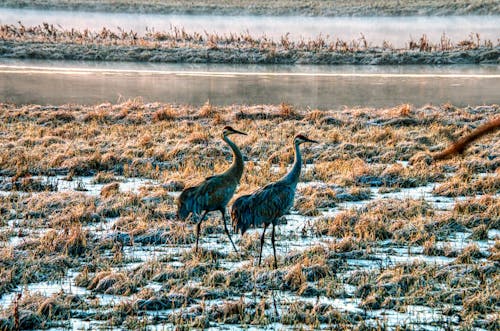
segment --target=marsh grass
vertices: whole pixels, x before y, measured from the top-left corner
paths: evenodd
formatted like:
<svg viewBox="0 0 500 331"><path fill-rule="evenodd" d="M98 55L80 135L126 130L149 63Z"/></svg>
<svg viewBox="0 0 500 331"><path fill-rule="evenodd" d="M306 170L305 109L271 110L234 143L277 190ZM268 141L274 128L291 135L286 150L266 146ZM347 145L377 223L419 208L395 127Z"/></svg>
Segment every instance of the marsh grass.
<svg viewBox="0 0 500 331"><path fill-rule="evenodd" d="M127 275L123 273L117 273L105 271L98 273L91 279L89 284L87 285L87 289L95 291L99 293L111 294L124 295L129 295L138 291L138 285L141 283L132 279Z"/></svg>
<svg viewBox="0 0 500 331"><path fill-rule="evenodd" d="M339 247L345 246L344 250L352 247L351 241L353 237L362 242L369 242L379 240L393 239L397 242L408 243L421 243L430 237L424 226L430 222L429 217L434 214L432 206L423 200L392 200L386 199L367 204L365 209L354 209L342 212L331 218L321 218L316 222L314 231L319 234L330 235L348 240Z"/></svg>
<svg viewBox="0 0 500 331"><path fill-rule="evenodd" d="M92 180L91 183L96 184L107 184L117 180L116 179L113 173L100 172L96 174Z"/></svg>
<svg viewBox="0 0 500 331"><path fill-rule="evenodd" d="M203 48L215 50L222 48L257 48L273 52L277 50L297 50L316 51L325 50L339 52L355 52L372 49L380 49L384 45L368 46L372 44L364 38L351 40L332 39L327 35L319 35L308 40L292 41L286 35L274 40L266 36L251 36L248 32L239 34L231 33L227 34L207 33L201 34L197 32L189 33L182 27L172 26L170 30L161 32L147 31L143 35L133 31L124 31L119 28L120 33L104 27L99 31L92 31L88 29L81 31L75 29L67 30L60 27L45 23L37 26L24 26L20 21L17 25L9 25L5 24L0 26L0 35L3 40L29 41L59 43L136 46L146 48L167 48L182 47ZM411 39L408 43L407 49L426 52L435 51L446 51L452 49L476 49L480 47L493 48L494 41L482 39L478 33L471 33L467 38L454 43L444 33L438 42L430 41L425 33L416 40Z"/></svg>
<svg viewBox="0 0 500 331"><path fill-rule="evenodd" d="M496 194L500 189L500 178L497 176L491 176L475 178L473 176L460 173L450 178L434 189L433 194L450 197L463 196L469 196L478 194L482 195L487 194Z"/></svg>
<svg viewBox="0 0 500 331"><path fill-rule="evenodd" d="M320 34L307 40L292 41L287 35L274 39L267 36L251 36L249 32L224 34L195 32L189 33L183 28L172 26L169 31L160 32L149 30L142 34L133 31L115 30L103 28L99 31L67 29L45 23L37 26L26 27L20 21L18 25L0 25L0 38L5 46L5 50L17 57L29 57L33 55L32 47L37 46L37 56L50 58L57 53L57 57L102 60L157 61L179 62L183 61L202 62L265 63L315 63L336 64L357 62L366 64L409 63L408 57L427 63L435 61L456 63L458 57L463 62L486 61L493 62L495 56L487 53L498 46L498 41L484 40L476 33L456 42L444 35L437 41L430 41L424 33L418 40L409 40L406 47L397 50L385 41L382 45L372 45L361 33L361 39L343 40ZM94 113L89 118L109 120L104 113ZM164 113L155 118L172 119L171 112ZM136 123L145 120L142 116L128 117ZM128 50L132 48L138 50L137 54ZM462 56L465 51L470 56ZM312 52L321 56L311 56ZM126 117L126 111L120 115ZM68 118L61 117L62 122ZM87 51L92 47L92 52Z"/></svg>
<svg viewBox="0 0 500 331"><path fill-rule="evenodd" d="M463 132L462 123L482 122L499 111L497 105L461 108L450 105L416 108L406 104L386 109L305 110L287 105L217 107L209 104L199 107L147 103L137 99L115 105L45 107L0 104L2 124L0 168L7 183L22 168L23 175L15 179L52 174L72 177L78 183L80 174L91 175L96 182L108 184L95 197L88 192L19 192L0 197L1 238L0 255L0 294L10 293L24 285L64 279L70 270L78 274L73 283L91 290L91 295L72 299L40 295L18 304L19 323L66 323L70 314L80 314L85 307L95 307L96 313L87 317L120 327L150 325L154 320L144 317L164 308L175 310L157 318L166 323L179 323L186 328L224 323L240 323L267 326L274 321L298 328L328 326L347 329L362 328L367 316L321 303L322 298L353 299L375 315L383 309L404 313L410 304L428 307L461 306L460 321L453 325L465 328L487 318L495 309L495 269L499 254L498 237L493 243L488 235L498 227L499 203L494 179L498 172L491 157L496 155L497 134L484 137L469 148L463 156L431 163L402 163L416 153L430 154L431 150L445 146ZM274 270L272 253L267 236L261 268L255 266L262 228L234 238L243 253L238 257L230 250L218 213L211 213L203 225L199 253L194 252L195 230L192 223L175 221L175 197L181 189L228 168L232 155L220 138L221 126L229 124L250 135L234 138L247 162L237 197L284 176L294 159L291 141L296 133L306 133L320 144L302 147L305 164L292 213L299 216L313 215L304 224L293 218L279 224L277 236L278 270ZM394 194L433 183L446 189L457 201L428 194L449 204L451 210L441 210L425 197ZM117 177L132 175L159 179L136 189L136 193L121 191ZM411 248L421 249L431 262L399 263L379 258L408 248L408 260L424 256L410 254ZM94 293L124 296L126 301L112 307L100 303ZM471 233L462 249L449 243L456 233ZM13 310L0 312L0 325L14 325ZM451 263L435 262L431 258L454 258ZM470 245L476 238L483 241L478 246ZM373 317L368 323L382 321L382 317ZM304 247L293 244L304 240ZM487 328L495 322L484 322Z"/></svg>

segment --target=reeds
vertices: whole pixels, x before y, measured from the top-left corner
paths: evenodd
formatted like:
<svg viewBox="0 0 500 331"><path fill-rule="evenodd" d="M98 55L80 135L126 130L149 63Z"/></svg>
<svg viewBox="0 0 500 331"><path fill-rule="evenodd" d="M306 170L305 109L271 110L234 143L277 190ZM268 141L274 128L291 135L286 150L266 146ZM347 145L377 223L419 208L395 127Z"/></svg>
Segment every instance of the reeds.
<svg viewBox="0 0 500 331"><path fill-rule="evenodd" d="M26 27L20 21L18 25L0 25L0 39L7 41L88 45L117 46L130 46L149 49L192 48L197 49L201 48L214 51L224 49L230 50L253 49L274 54L278 51L295 52L327 52L349 53L367 51L371 52L383 49L429 52L460 50L468 50L481 48L492 48L498 46L498 42L487 40L482 40L478 33L472 34L463 40L454 43L444 33L438 41L430 41L425 34L416 40L410 40L404 49L395 49L387 43L380 45L372 45L362 33L360 38L352 40L331 39L329 35L320 35L307 40L302 39L297 41L291 40L288 33L275 40L265 35L259 36L254 36L247 33L231 33L223 34L204 32L188 32L182 27L172 26L169 31L160 31L148 30L143 34L133 31L125 31L120 28L113 30L104 27L100 30L88 30L64 29L60 27L45 23L41 25Z"/></svg>

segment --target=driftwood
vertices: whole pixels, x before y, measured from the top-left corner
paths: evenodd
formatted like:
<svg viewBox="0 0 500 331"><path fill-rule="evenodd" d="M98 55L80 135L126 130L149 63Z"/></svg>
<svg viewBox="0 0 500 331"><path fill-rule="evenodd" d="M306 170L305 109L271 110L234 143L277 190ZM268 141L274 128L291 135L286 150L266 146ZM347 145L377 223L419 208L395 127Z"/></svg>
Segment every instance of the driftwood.
<svg viewBox="0 0 500 331"><path fill-rule="evenodd" d="M441 160L449 158L455 154L459 154L463 153L468 146L473 142L478 139L487 134L494 132L500 128L500 116L491 120L485 124L480 126L464 137L463 137L451 145L443 151L435 154L432 156L434 160Z"/></svg>

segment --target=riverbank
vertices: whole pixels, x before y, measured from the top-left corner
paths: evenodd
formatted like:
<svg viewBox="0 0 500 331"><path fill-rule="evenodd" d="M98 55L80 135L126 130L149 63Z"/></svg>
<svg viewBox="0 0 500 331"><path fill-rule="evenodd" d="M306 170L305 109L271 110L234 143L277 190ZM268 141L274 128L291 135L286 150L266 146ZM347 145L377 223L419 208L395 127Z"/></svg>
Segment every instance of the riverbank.
<svg viewBox="0 0 500 331"><path fill-rule="evenodd" d="M98 32L59 29L51 25L45 25L32 27L5 25L0 26L0 57L6 58L62 60L114 61L185 63L267 64L327 64L331 65L350 64L382 65L437 64L500 64L500 45L489 40L481 40L479 35L471 35L465 39L455 43L443 36L438 43L430 42L425 35L415 40L409 40L407 48L395 48L388 44L373 47L364 39L348 41L327 39L321 35L314 39L296 42L283 35L280 40L241 34L220 35L207 33L203 35L196 33L190 34L181 29L175 29L169 32L149 32L141 36L132 31L118 33L105 28Z"/></svg>
<svg viewBox="0 0 500 331"><path fill-rule="evenodd" d="M372 49L342 52L325 49L314 50L286 49L233 48L229 47L219 48L190 48L186 47L172 48L153 48L137 46L97 45L87 45L55 43L19 42L0 41L0 56L6 58L61 60L158 62L173 63L215 63L238 64L306 64L329 65L409 65L426 64L439 65L462 64L500 64L500 47L480 47L476 49L460 49L441 51L396 50Z"/></svg>
<svg viewBox="0 0 500 331"><path fill-rule="evenodd" d="M293 15L316 16L416 16L473 15L500 15L500 4L494 0L481 1L477 0L462 0L453 2L442 0L433 1L423 0L407 1L387 0L374 2L365 0L346 1L348 0L332 1L313 0L305 2L297 0L263 1L255 1L229 0L225 1L205 0L186 1L174 0L161 1L151 0L144 1L132 0L110 1L92 0L88 1L78 0L4 0L1 7L18 8L75 10L138 13L177 14L191 14L238 15L271 15L278 16Z"/></svg>

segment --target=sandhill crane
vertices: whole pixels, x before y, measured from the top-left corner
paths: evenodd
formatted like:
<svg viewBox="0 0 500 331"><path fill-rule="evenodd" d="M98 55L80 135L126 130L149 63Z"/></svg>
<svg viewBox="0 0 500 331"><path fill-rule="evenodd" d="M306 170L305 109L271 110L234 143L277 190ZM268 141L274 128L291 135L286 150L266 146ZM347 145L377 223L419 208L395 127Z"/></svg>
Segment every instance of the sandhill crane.
<svg viewBox="0 0 500 331"><path fill-rule="evenodd" d="M260 240L260 249L258 266L260 266L265 232L268 226L272 223L272 235L271 237L274 255L274 267L277 268L277 262L275 244L275 227L277 219L286 214L293 205L296 188L300 176L302 161L299 145L306 142L318 143L300 134L294 138L293 142L295 150L295 159L294 164L290 172L278 181L267 185L255 191L249 195L244 195L238 198L231 207L231 216L234 229L243 235L250 226L257 227L263 225L263 231Z"/></svg>
<svg viewBox="0 0 500 331"><path fill-rule="evenodd" d="M233 161L230 167L223 173L208 177L201 183L195 186L184 189L177 200L177 218L180 220L185 220L192 214L192 219L196 224L196 242L195 251L198 252L198 244L201 224L208 212L217 211L221 212L225 231L228 236L235 251L238 252L231 237L226 224L226 208L227 204L232 197L241 179L244 167L244 163L242 155L238 147L227 137L232 134L240 134L245 135L247 134L236 130L229 126L225 126L223 130L222 139L231 147L233 154Z"/></svg>

